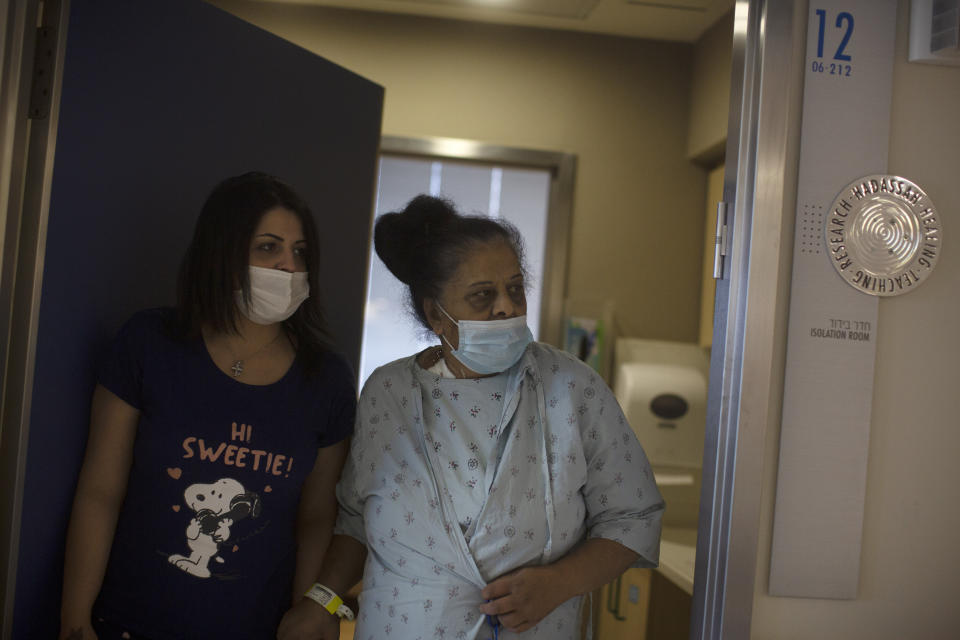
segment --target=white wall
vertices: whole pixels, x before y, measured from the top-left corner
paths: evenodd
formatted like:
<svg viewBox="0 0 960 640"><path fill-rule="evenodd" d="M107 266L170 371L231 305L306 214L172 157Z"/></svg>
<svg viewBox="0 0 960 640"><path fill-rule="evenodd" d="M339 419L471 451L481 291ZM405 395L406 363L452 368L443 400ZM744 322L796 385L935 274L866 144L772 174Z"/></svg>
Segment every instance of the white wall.
<svg viewBox="0 0 960 640"><path fill-rule="evenodd" d="M946 244L935 272L921 288L907 295L880 301L859 598L852 601L776 598L766 595L777 463L777 437L769 437L764 463L765 472L752 631L753 639L910 639L933 640L955 638L960 634L960 607L957 603L960 548L956 535L960 532L960 398L960 164L960 68L907 63L908 0L899 1L889 171L913 180L927 191L941 214ZM777 433L779 420L777 415L769 433Z"/></svg>
<svg viewBox="0 0 960 640"><path fill-rule="evenodd" d="M615 300L618 330L625 335L695 342L698 336L705 172L687 159L693 45L595 35L242 0L214 0L214 4L385 86L384 134L457 137L492 143L574 153L578 158L567 292L575 300Z"/></svg>

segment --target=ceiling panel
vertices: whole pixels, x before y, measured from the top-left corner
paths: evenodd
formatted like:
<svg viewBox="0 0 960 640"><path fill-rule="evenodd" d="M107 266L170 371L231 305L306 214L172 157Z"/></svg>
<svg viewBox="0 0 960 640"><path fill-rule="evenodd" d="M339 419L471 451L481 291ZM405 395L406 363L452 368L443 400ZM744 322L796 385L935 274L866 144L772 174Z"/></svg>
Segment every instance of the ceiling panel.
<svg viewBox="0 0 960 640"><path fill-rule="evenodd" d="M570 30L648 39L687 42L694 42L711 26L734 6L736 0L652 0L642 3L638 0L259 0L265 2L306 4L356 10L424 16L551 29Z"/></svg>
<svg viewBox="0 0 960 640"><path fill-rule="evenodd" d="M713 4L713 0L624 0L629 4L668 8L672 9L685 10L705 11Z"/></svg>
<svg viewBox="0 0 960 640"><path fill-rule="evenodd" d="M390 0L394 2L416 2L424 4L440 4L462 8L466 7L471 8L496 9L513 12L572 19L581 19L586 18L600 0Z"/></svg>

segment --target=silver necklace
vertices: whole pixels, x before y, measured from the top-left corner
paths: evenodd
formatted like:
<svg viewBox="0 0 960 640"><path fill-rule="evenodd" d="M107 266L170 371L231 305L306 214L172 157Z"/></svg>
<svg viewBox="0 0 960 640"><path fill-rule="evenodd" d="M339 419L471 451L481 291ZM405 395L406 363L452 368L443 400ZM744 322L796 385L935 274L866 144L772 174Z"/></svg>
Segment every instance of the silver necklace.
<svg viewBox="0 0 960 640"><path fill-rule="evenodd" d="M230 350L235 359L230 367L232 374L235 378L240 376L244 370L244 361L252 358L260 353L279 339L283 332L281 330L276 336L253 352L242 358L236 357L236 355L233 351L233 349Z"/></svg>

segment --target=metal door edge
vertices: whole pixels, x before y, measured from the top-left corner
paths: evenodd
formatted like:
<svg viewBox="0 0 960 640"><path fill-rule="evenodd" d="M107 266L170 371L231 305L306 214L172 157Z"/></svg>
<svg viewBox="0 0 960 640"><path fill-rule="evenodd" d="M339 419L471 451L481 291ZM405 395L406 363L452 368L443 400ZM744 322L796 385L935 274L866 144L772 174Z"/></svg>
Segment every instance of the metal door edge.
<svg viewBox="0 0 960 640"><path fill-rule="evenodd" d="M51 87L51 109L44 119L28 121L29 91L17 96L18 103L11 128L16 135L26 135L26 146L10 166L2 166L3 178L11 181L10 196L7 202L7 229L15 229L16 239L6 238L3 251L4 268L11 268L12 295L0 310L9 321L9 330L5 337L6 359L2 382L2 422L0 426L0 459L3 463L3 480L0 500L2 527L0 538L6 554L0 564L4 593L2 638L9 638L12 634L24 485L38 322L50 195L69 9L69 0L32 0L21 5L27 9L13 29L25 55L14 72L31 75L33 65L26 52L32 55L36 27L52 27L56 33L56 59ZM11 72L5 61L4 74Z"/></svg>
<svg viewBox="0 0 960 640"><path fill-rule="evenodd" d="M725 275L718 283L708 407L690 639L749 638L755 590L766 437L772 421L778 419L783 371L775 366L782 355L786 295L783 284L789 280L789 247L784 238L793 208L799 145L803 49L806 2L788 3L763 0L738 0L735 9L730 112L723 197L733 216Z"/></svg>

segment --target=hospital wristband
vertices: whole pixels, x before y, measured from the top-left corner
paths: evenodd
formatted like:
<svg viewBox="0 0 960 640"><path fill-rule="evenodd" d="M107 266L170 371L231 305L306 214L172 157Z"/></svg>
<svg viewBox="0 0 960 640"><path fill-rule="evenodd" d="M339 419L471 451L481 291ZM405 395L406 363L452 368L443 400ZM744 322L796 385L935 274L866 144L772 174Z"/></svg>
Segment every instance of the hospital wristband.
<svg viewBox="0 0 960 640"><path fill-rule="evenodd" d="M322 606L331 614L341 618L345 618L349 621L354 620L354 615L350 608L345 605L340 597L333 591L327 587L319 583L314 583L303 596L314 601Z"/></svg>

